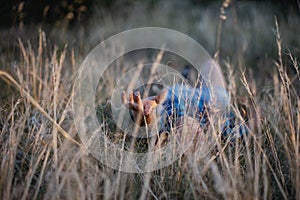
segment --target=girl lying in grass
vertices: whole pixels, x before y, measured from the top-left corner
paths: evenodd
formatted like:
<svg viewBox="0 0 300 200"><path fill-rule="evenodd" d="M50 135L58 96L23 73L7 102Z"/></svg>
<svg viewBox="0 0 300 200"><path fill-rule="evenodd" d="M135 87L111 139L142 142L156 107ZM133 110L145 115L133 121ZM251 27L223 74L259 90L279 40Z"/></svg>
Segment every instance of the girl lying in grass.
<svg viewBox="0 0 300 200"><path fill-rule="evenodd" d="M212 89L207 87L203 84L203 87L192 87L184 85L175 85L169 88L163 89L158 95L147 97L142 99L139 91L122 92L121 97L122 103L130 110L131 117L134 122L140 126L150 126L157 122L157 116L160 116L159 125L159 133L166 132L170 133L173 130L181 126L185 122L181 119L184 117L189 117L189 121L198 121L199 131L203 131L205 126L208 126L210 122L210 114L222 113L214 116L218 116L225 118L220 128L221 135L223 139L226 138L241 137L248 133L246 126L240 125L236 130L235 120L235 116L231 111L228 115L226 108L229 103L230 99L227 91L221 88L216 88ZM156 109L159 107L163 109Z"/></svg>

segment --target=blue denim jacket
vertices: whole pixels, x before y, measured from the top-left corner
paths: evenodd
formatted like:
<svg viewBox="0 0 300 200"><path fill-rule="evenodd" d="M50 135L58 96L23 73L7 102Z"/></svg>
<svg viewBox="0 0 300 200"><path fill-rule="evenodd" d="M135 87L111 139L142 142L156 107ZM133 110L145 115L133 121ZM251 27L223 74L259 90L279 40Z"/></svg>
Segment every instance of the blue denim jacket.
<svg viewBox="0 0 300 200"><path fill-rule="evenodd" d="M230 98L226 90L222 88L216 88L210 89L206 87L198 88L194 88L183 85L175 85L175 86L168 88L168 90L164 101L162 105L163 107L161 114L162 117L160 122L160 126L165 128L169 132L174 123L174 119L187 115L196 119L199 120L200 126L204 126L208 124L208 119L206 115L212 112L219 111L223 113L225 119L225 123L219 128L222 133L222 138L227 138L234 135L234 136L239 137L244 135L248 133L246 126L242 125L235 125L235 117L234 113L225 111L228 106L230 102ZM240 126L236 129L235 126Z"/></svg>

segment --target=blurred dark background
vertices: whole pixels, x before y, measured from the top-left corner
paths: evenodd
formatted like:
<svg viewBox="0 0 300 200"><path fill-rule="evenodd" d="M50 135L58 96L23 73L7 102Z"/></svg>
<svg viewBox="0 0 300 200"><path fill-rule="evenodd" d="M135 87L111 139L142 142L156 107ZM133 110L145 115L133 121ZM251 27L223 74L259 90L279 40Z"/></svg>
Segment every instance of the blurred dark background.
<svg viewBox="0 0 300 200"><path fill-rule="evenodd" d="M63 25L75 25L82 24L92 16L96 9L105 10L106 12L111 11L112 13L123 12L137 1L131 0L103 0L99 1L87 0L16 0L9 1L1 0L0 15L0 28L7 28L12 26L27 25L52 25L56 26ZM299 0L265 0L264 2L267 2L273 5L274 13L283 15L290 12L299 12L300 9ZM221 5L223 1L217 0L188 0L191 5L197 5L206 6L219 3ZM163 1L161 0L146 0L142 2L150 9ZM258 0L250 2L263 2L259 0ZM245 0L235 0L241 2ZM230 1L234 3L234 0Z"/></svg>
<svg viewBox="0 0 300 200"><path fill-rule="evenodd" d="M300 0L210 0L188 0L184 1L176 0L103 0L99 1L87 0L18 0L6 1L0 0L0 56L0 61L7 65L18 60L18 40L29 41L33 44L37 44L40 32L44 32L44 43L50 47L54 44L63 49L67 45L69 49L75 49L79 64L83 57L98 44L107 38L115 34L132 28L148 26L169 28L187 34L201 44L212 57L218 55L221 65L228 62L233 64L236 68L253 70L253 73L262 75L265 81L265 77L273 78L273 71L277 69L272 67L278 55L275 32L276 26L274 21L278 21L282 43L283 59L288 61L290 53L298 56L300 52L300 41L299 37L300 29ZM294 69L290 67L291 74L295 73ZM224 13L220 12L224 8Z"/></svg>

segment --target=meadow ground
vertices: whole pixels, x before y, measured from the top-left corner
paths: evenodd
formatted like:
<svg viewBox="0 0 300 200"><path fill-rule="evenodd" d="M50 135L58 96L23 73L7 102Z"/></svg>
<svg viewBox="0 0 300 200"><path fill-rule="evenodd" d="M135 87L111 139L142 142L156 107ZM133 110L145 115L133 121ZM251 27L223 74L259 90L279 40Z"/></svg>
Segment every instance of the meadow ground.
<svg viewBox="0 0 300 200"><path fill-rule="evenodd" d="M95 13L85 25L72 28L63 26L52 27L31 25L0 30L0 89L0 193L1 199L183 199L300 199L300 76L298 59L300 54L300 20L299 13L276 13L269 4L242 2L223 7L226 12L220 16L221 3L203 7L166 1L149 8L140 2L129 6L130 12L114 14L101 10ZM238 107L242 103L249 113L249 133L246 139L233 142L221 140L219 130L212 125L208 132L213 136L214 145L204 157L202 152L188 153L165 168L149 173L131 174L112 169L98 161L83 148L73 120L72 105L72 91L77 71L86 55L99 42L118 32L140 26L160 26L180 31L194 38L213 56L218 59L223 71L231 98L230 108L236 113L239 122L244 120ZM108 81L99 82L99 90L108 96L100 95L96 99L102 104L110 94L116 79L121 75L107 71ZM108 120L107 116L99 115L99 119L104 125L106 133L116 143L123 143L122 135ZM131 64L127 59L120 59L113 66L121 72L126 70L124 63ZM110 112L107 107L102 107L106 114ZM163 60L164 65L169 60Z"/></svg>

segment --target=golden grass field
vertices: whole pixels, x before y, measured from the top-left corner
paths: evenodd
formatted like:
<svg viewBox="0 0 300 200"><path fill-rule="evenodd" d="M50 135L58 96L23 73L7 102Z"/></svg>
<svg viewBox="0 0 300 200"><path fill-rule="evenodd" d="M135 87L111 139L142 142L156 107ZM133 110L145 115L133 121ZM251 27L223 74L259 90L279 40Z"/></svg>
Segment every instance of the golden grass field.
<svg viewBox="0 0 300 200"><path fill-rule="evenodd" d="M173 4L169 0L148 12L143 3L134 4L129 13L117 16L102 11L91 18L86 27L67 28L62 26L52 27L35 26L31 25L0 30L0 163L0 199L300 199L300 73L299 69L300 41L300 13L278 14L273 12L268 4L250 3L237 3L228 7L221 3L206 7ZM222 141L218 129L212 125L207 132L213 136L214 145L205 156L200 152L187 153L169 166L150 173L130 174L107 167L88 153L82 144L73 120L72 105L72 91L77 72L86 55L101 41L118 32L139 26L160 26L180 31L199 41L208 52L220 62L231 98L230 108L239 116L238 120L243 121L238 106L241 102L248 110L250 134L244 140ZM105 116L99 116L99 120L108 127L105 131L114 143L118 144L123 142L124 135L106 120L110 110L105 107ZM108 97L115 83L113 74L107 71L108 81L98 83L100 88ZM127 69L121 58L114 66L121 72ZM225 8L226 12L220 21L220 8ZM107 96L99 96L96 100L103 103ZM143 148L145 141L135 144ZM104 16L103 21L98 20L99 16Z"/></svg>

